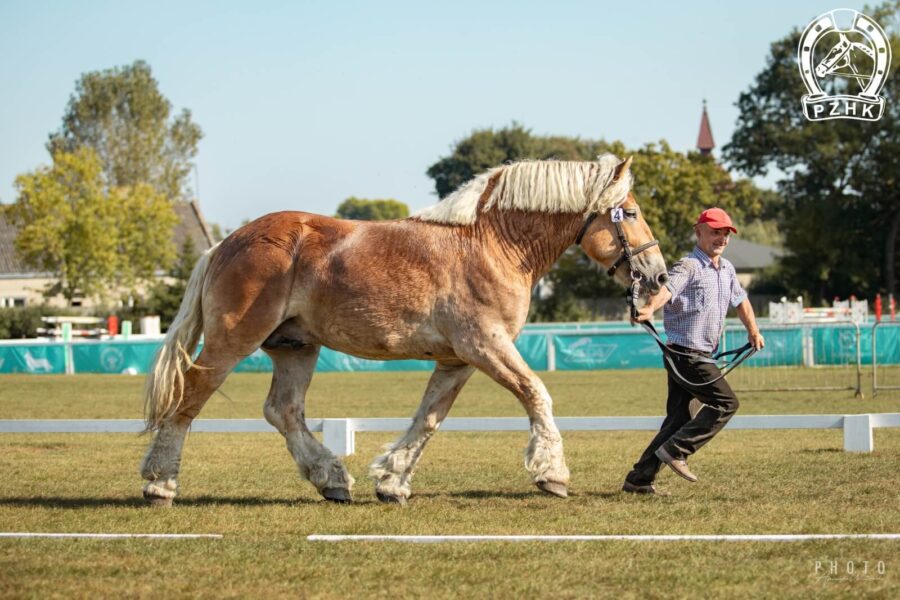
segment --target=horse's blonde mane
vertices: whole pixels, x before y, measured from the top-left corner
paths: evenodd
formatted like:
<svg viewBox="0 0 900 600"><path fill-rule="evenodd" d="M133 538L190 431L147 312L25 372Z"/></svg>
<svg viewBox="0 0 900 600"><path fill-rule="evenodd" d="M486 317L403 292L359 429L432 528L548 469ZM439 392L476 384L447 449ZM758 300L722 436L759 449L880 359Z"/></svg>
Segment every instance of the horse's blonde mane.
<svg viewBox="0 0 900 600"><path fill-rule="evenodd" d="M621 161L612 154L603 154L595 162L573 161L524 161L493 168L475 177L443 200L414 214L413 217L424 221L465 225L474 223L477 218L479 202L492 178L497 175L496 183L484 203L482 212L495 208L503 210L513 209L553 213L604 212L624 201L631 188L632 180L631 173L617 181L613 181L615 168Z"/></svg>

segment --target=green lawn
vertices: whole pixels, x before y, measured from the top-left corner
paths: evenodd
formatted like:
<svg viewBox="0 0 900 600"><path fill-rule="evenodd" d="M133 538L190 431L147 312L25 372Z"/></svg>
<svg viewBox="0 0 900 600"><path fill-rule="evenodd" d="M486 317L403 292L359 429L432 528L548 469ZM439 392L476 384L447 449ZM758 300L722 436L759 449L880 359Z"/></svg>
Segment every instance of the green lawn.
<svg viewBox="0 0 900 600"><path fill-rule="evenodd" d="M424 455L407 508L376 503L365 466L394 434L357 434L357 453L346 460L357 481L353 506L323 503L309 484L302 481L277 434L191 434L187 440L175 509L155 510L142 505L137 467L149 439L125 434L5 434L0 437L0 531L222 533L223 540L0 540L0 596L5 597L159 596L164 597L517 597L521 596L586 597L842 597L862 595L888 598L900 596L900 542L850 541L785 543L684 542L482 543L421 545L364 543L326 544L305 541L309 533L435 534L900 533L900 429L878 429L872 454L844 454L840 431L725 431L690 462L702 481L693 485L663 471L659 485L674 494L667 498L635 497L618 492L625 473L651 436L650 432L566 432L565 445L573 482L567 501L542 495L530 483L521 462L527 433L437 433ZM5 376L0 379L1 418L136 418L140 413L141 378L92 376ZM661 415L665 388L661 371L544 373L558 415ZM313 379L308 416L408 416L417 404L427 373L323 374ZM854 400L847 393L744 394L740 414L898 412L897 394ZM209 404L201 417L260 417L268 376L233 375ZM511 396L482 376L473 377L450 416L520 416L524 413ZM839 577L820 581L815 562L839 562ZM884 561L884 575L873 573L877 561ZM865 560L871 565L866 579L860 574ZM854 575L846 576L847 561L854 563Z"/></svg>

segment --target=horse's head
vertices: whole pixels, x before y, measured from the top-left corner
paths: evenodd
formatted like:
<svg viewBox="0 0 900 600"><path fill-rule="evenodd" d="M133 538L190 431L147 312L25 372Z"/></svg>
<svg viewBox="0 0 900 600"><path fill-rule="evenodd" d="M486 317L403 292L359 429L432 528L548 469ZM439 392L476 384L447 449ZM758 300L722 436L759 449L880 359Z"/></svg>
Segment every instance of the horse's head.
<svg viewBox="0 0 900 600"><path fill-rule="evenodd" d="M661 287L667 280L667 268L659 247L631 191L618 207L597 215L586 225L579 243L589 257L602 265L627 287L634 281L639 281L640 293L636 303L638 310L648 302L649 297L658 293ZM613 182L630 177L631 157L617 166ZM623 240L628 250L623 247Z"/></svg>
<svg viewBox="0 0 900 600"><path fill-rule="evenodd" d="M815 68L816 76L823 77L830 74L839 68L843 68L849 64L849 59L848 54L851 48L851 44L844 33L840 33L838 42L832 47L824 58L819 63Z"/></svg>

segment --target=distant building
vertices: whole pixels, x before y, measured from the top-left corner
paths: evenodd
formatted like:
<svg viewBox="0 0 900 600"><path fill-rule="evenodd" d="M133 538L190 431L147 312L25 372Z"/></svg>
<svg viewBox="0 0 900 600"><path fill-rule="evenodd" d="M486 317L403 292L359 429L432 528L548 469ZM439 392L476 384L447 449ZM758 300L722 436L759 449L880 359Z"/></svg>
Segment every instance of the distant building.
<svg viewBox="0 0 900 600"><path fill-rule="evenodd" d="M62 296L46 298L42 291L56 280L51 274L37 272L23 263L16 252L15 241L18 230L0 214L0 307L28 306L46 303L52 306L63 307L70 305ZM179 250L186 239L191 237L198 253L205 251L215 243L196 201L178 201L174 205L179 221L173 229L173 241ZM72 300L71 306L89 307L93 305L90 298Z"/></svg>
<svg viewBox="0 0 900 600"><path fill-rule="evenodd" d="M703 100L703 109L697 143L697 150L703 155L710 155L715 146L708 117L706 105L706 100Z"/></svg>
<svg viewBox="0 0 900 600"><path fill-rule="evenodd" d="M776 263L784 254L783 250L773 247L744 240L739 237L732 237L729 243L724 255L734 266L737 273L738 279L743 287L747 288L757 272Z"/></svg>

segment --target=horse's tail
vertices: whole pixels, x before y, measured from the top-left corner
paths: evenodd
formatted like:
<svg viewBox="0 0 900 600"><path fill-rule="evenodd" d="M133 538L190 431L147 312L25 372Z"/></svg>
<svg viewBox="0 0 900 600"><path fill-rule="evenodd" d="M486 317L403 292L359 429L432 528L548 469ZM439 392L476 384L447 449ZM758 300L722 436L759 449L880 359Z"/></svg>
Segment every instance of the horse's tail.
<svg viewBox="0 0 900 600"><path fill-rule="evenodd" d="M156 355L146 380L144 394L144 412L147 432L156 430L163 421L175 413L182 402L184 389L184 374L190 368L195 366L191 357L197 346L203 330L203 318L201 306L202 292L211 258L219 244L217 244L204 253L197 262L189 279L181 305L177 314L168 330L163 343Z"/></svg>

